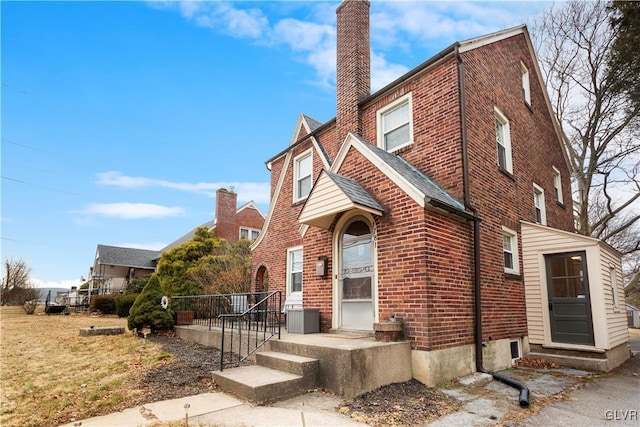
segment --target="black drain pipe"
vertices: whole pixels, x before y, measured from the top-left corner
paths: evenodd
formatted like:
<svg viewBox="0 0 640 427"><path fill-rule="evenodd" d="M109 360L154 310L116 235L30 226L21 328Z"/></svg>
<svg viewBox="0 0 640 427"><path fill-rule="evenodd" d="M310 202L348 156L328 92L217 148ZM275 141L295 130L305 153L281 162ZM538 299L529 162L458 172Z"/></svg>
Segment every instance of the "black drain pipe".
<svg viewBox="0 0 640 427"><path fill-rule="evenodd" d="M476 371L483 373L490 374L494 379L519 390L519 405L523 408L529 408L529 397L530 391L527 386L508 377L486 370L483 365L482 320L481 277L480 226L481 219L477 216L477 209L470 203L469 188L468 147L466 123L466 113L464 79L464 66L459 51L459 44L455 45L455 54L458 66L461 128L463 165L463 187L465 208L473 212L474 276L475 306L475 337Z"/></svg>

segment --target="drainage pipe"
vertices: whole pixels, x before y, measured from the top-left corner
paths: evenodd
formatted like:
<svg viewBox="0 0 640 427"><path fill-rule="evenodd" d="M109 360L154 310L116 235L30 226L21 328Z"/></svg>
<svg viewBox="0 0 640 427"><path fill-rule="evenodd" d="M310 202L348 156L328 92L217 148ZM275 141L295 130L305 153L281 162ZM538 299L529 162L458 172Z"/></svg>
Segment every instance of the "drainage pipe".
<svg viewBox="0 0 640 427"><path fill-rule="evenodd" d="M465 208L469 210L473 213L473 231L474 257L475 325L475 337L476 371L483 373L490 374L494 379L517 389L521 392L518 399L520 407L525 408L529 408L529 388L525 385L512 379L485 369L483 365L482 320L481 275L480 228L481 219L477 216L477 209L471 204L469 186L469 171L468 146L466 122L466 112L464 78L464 65L461 58L459 50L460 44L455 44L455 54L458 66L461 131L462 148L463 184L464 202Z"/></svg>

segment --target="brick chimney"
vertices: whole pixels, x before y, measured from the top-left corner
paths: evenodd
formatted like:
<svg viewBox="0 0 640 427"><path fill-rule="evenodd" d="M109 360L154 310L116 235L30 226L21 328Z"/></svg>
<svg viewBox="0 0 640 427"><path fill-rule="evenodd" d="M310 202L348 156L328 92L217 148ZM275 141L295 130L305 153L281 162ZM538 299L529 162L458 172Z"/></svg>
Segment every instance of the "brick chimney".
<svg viewBox="0 0 640 427"><path fill-rule="evenodd" d="M216 205L215 212L216 224L215 233L217 237L226 239L231 242L239 241L239 230L236 223L237 199L237 195L233 190L233 186L229 192L224 188L216 190Z"/></svg>
<svg viewBox="0 0 640 427"><path fill-rule="evenodd" d="M338 146L342 143L348 132L353 132L362 136L362 119L358 106L358 102L370 94L370 60L369 15L370 3L366 0L344 0L337 10L337 72L336 77L337 95L336 132Z"/></svg>

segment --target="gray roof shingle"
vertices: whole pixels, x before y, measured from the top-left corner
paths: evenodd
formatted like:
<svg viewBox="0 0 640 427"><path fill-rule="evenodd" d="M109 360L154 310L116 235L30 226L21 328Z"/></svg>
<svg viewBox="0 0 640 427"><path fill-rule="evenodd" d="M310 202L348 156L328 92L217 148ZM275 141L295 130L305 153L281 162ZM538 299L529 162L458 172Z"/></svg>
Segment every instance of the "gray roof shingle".
<svg viewBox="0 0 640 427"><path fill-rule="evenodd" d="M105 265L113 265L151 269L155 269L156 263L153 261L161 256L161 251L130 248L103 245L99 244L97 248L98 263Z"/></svg>
<svg viewBox="0 0 640 427"><path fill-rule="evenodd" d="M351 179L327 170L325 169L324 171L344 193L352 202L367 207L384 212L384 210L374 198L355 181Z"/></svg>
<svg viewBox="0 0 640 427"><path fill-rule="evenodd" d="M370 143L355 134L354 136L362 142L364 146L408 181L426 196L452 208L460 211L465 212L464 204L455 198L414 166L398 155L390 153Z"/></svg>

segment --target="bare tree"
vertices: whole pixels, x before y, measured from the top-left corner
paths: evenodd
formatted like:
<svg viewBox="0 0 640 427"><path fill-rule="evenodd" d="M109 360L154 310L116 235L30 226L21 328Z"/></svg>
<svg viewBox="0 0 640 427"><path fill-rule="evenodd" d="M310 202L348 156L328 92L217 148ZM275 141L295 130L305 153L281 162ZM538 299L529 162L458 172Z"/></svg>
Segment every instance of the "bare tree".
<svg viewBox="0 0 640 427"><path fill-rule="evenodd" d="M564 141L572 172L573 194L576 225L578 233L603 239L622 253L627 283L638 282L638 257L640 249L640 106L622 92L616 82L619 72L610 66L614 44L617 39L617 28L611 25L612 11L604 1L571 1L555 5L545 13L534 26L533 36L552 105L566 137Z"/></svg>
<svg viewBox="0 0 640 427"><path fill-rule="evenodd" d="M22 259L17 260L9 259L5 259L3 275L0 290L0 305L5 305L9 304L18 305L22 305L27 301L37 299L39 295L38 290L33 288L29 280L30 269Z"/></svg>

